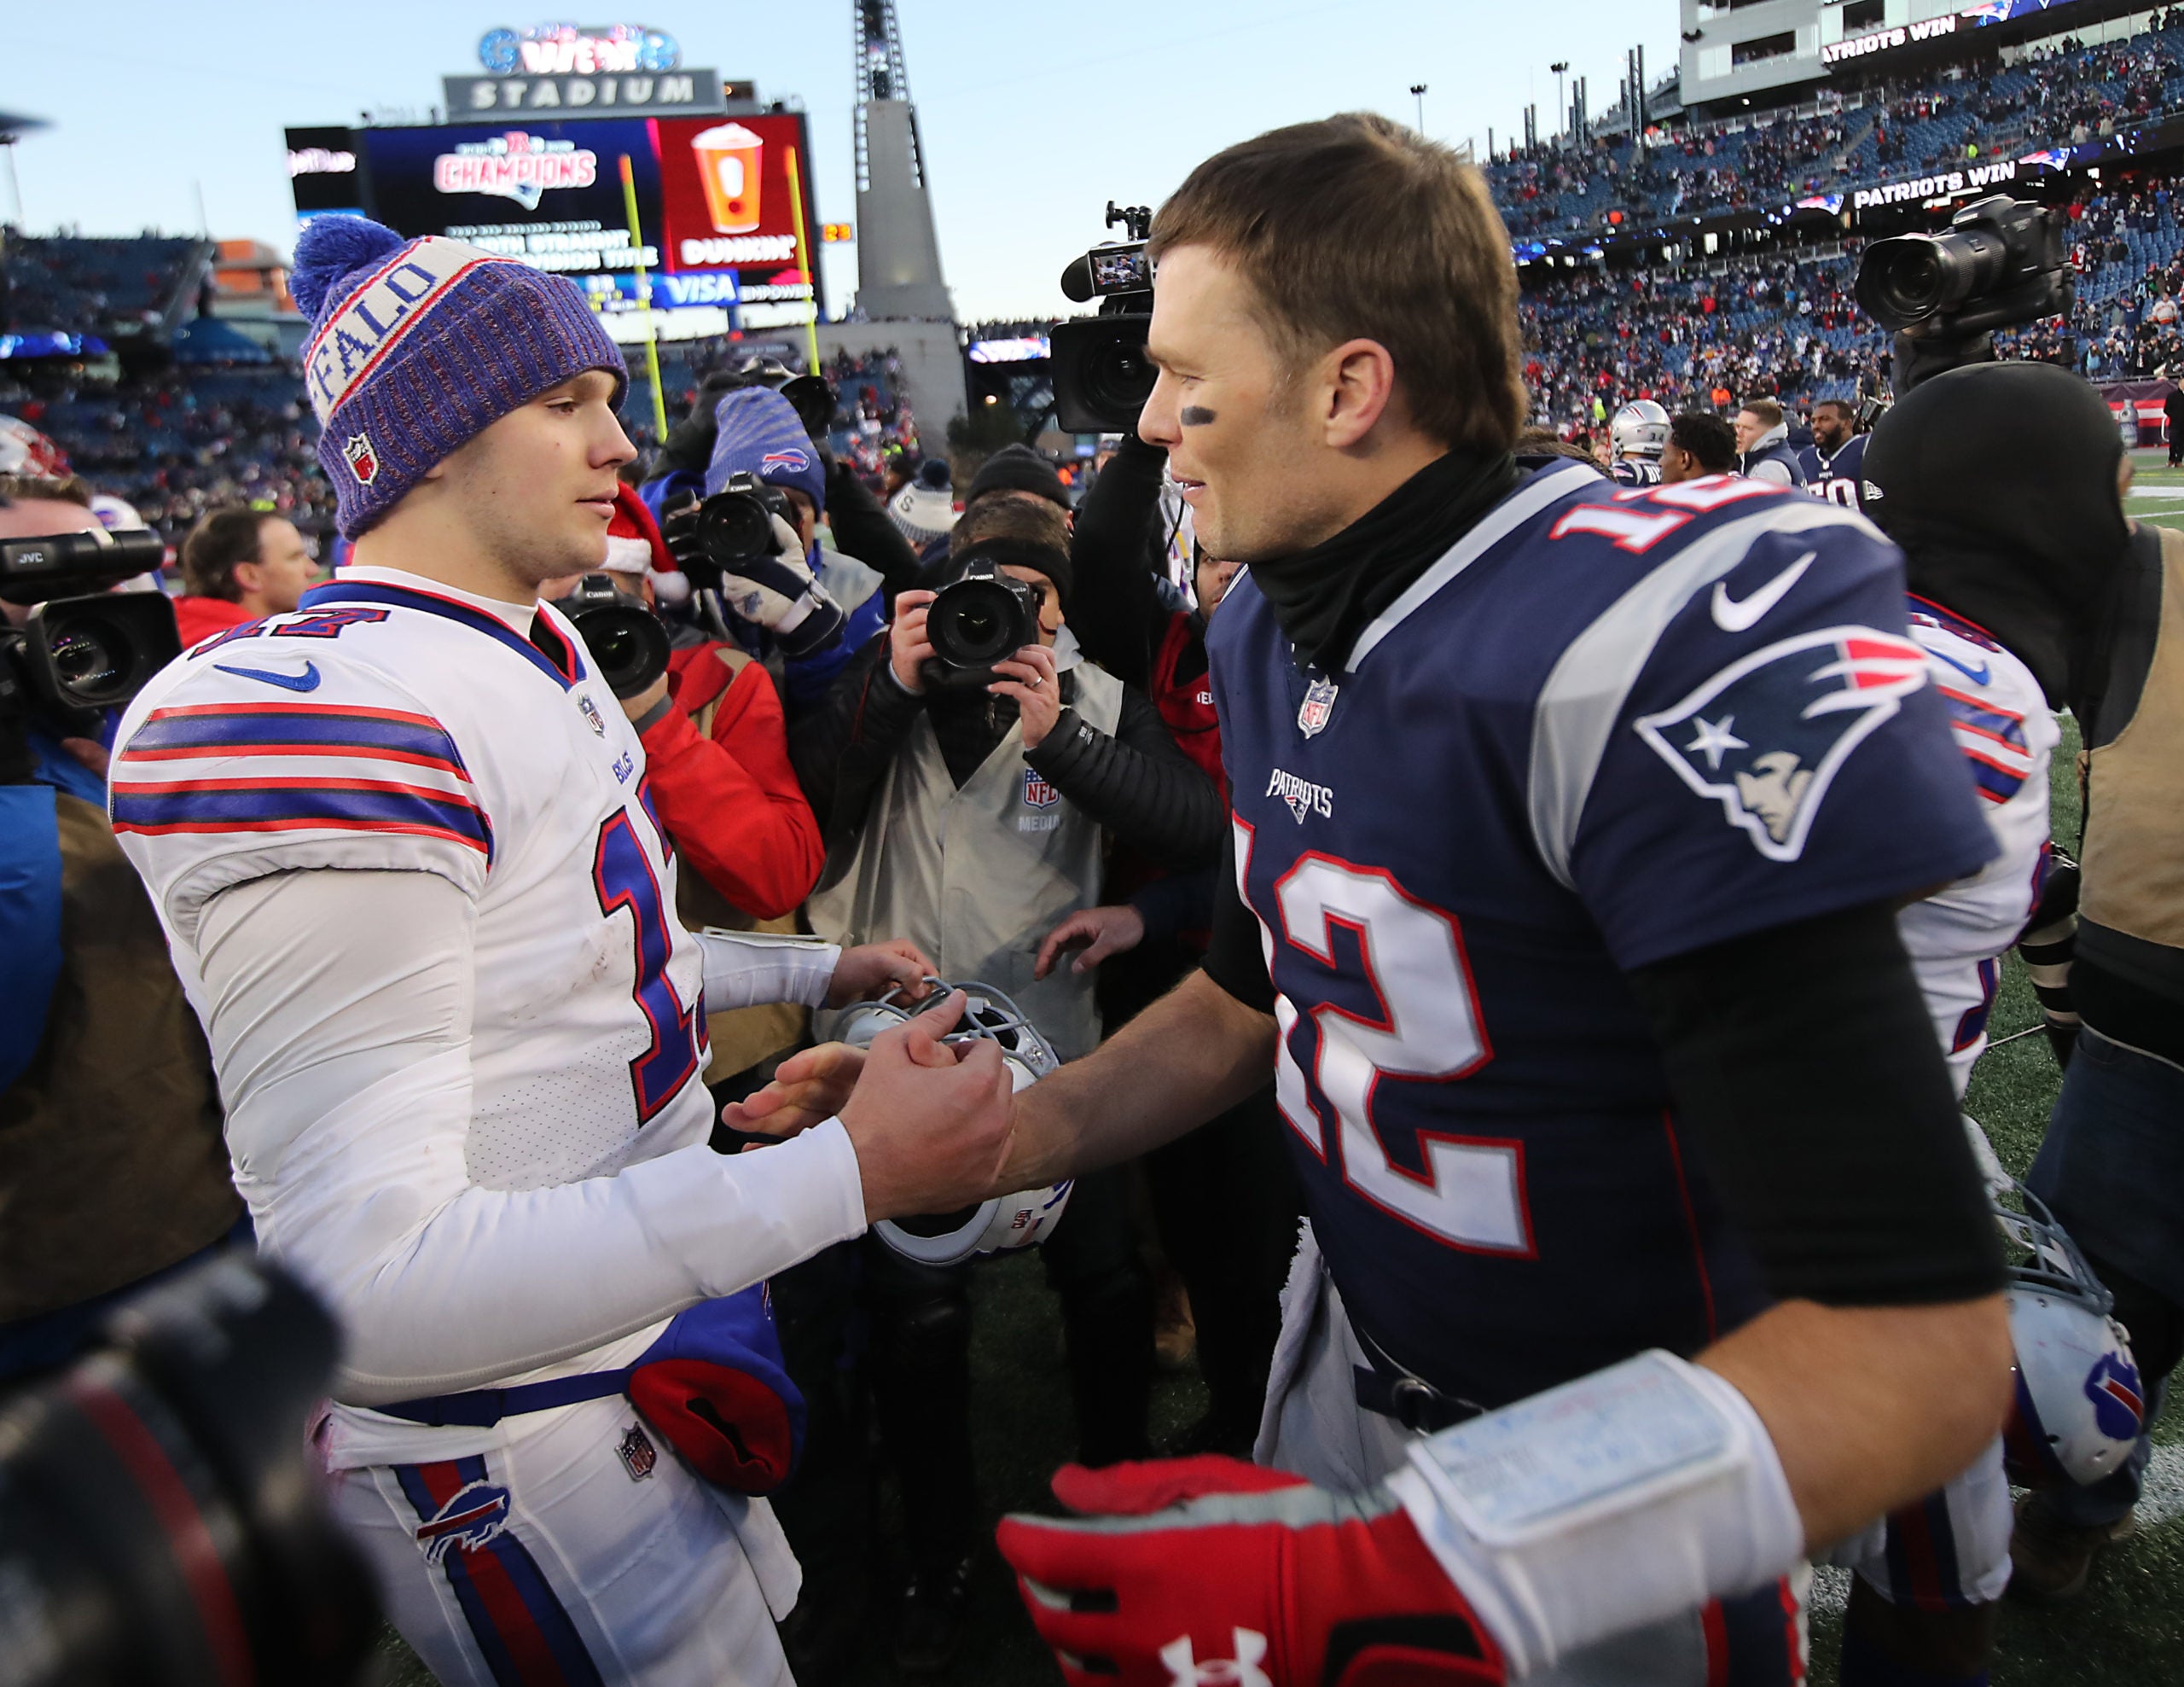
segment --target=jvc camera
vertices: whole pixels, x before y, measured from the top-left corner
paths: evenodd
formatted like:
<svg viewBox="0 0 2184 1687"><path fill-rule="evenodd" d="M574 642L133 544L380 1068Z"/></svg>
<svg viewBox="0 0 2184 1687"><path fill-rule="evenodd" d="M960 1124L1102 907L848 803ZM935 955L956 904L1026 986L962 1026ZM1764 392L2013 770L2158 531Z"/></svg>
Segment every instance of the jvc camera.
<svg viewBox="0 0 2184 1687"><path fill-rule="evenodd" d="M1958 210L1944 233L1914 234L1874 241L1862 256L1854 284L1858 303L1876 322L1898 333L1896 388L1898 396L1933 373L1991 358L1990 331L2071 311L2076 280L2065 256L2061 220L2039 204L1992 195Z"/></svg>
<svg viewBox="0 0 2184 1687"><path fill-rule="evenodd" d="M1072 433L1131 433L1158 375L1144 356L1152 309L1153 266L1145 249L1152 214L1147 207L1118 207L1110 201L1106 212L1107 226L1124 225L1128 241L1102 245L1073 260L1063 271L1060 286L1066 297L1077 303L1101 300L1097 316L1055 323L1049 336L1056 427Z"/></svg>
<svg viewBox="0 0 2184 1687"><path fill-rule="evenodd" d="M777 515L793 526L794 518L786 493L747 472L731 475L718 492L669 513L661 522L663 536L680 567L690 576L694 590L718 590L723 575L739 572L737 565L773 556L777 546L769 518Z"/></svg>
<svg viewBox="0 0 2184 1687"><path fill-rule="evenodd" d="M132 577L159 568L165 553L161 539L149 532L98 532L0 541L0 600L32 609L20 630L0 621L0 721L38 713L65 729L89 734L96 725L85 718L125 703L181 649L173 611L165 595L151 592L114 594L111 588Z"/></svg>
<svg viewBox="0 0 2184 1687"><path fill-rule="evenodd" d="M671 645L668 631L657 614L644 602L619 590L610 574L599 573L585 575L558 605L580 633L602 677L619 700L635 697L650 688L668 669Z"/></svg>
<svg viewBox="0 0 2184 1687"><path fill-rule="evenodd" d="M369 1567L327 1511L320 1482L306 1463L305 1425L330 1381L339 1340L333 1322L295 1282L235 1248L133 1298L111 1316L95 1349L67 1371L11 1395L0 1408L0 1678L16 1687L168 1687L256 1680L263 1687L336 1687L358 1680L370 1664L380 1620Z"/></svg>
<svg viewBox="0 0 2184 1687"><path fill-rule="evenodd" d="M998 677L994 665L1039 640L1043 590L1026 581L1000 573L992 556L979 556L969 560L961 576L939 590L929 608L926 631L936 656L922 665L921 678L926 686L949 690L983 688Z"/></svg>

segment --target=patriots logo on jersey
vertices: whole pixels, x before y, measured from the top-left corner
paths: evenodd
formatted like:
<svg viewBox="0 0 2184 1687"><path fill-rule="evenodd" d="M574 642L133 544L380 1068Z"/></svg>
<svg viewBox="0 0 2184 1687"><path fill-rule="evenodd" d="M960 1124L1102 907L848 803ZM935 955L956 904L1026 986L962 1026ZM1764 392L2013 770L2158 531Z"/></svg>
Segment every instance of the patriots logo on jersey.
<svg viewBox="0 0 2184 1687"><path fill-rule="evenodd" d="M429 1563L439 1564L451 1549L468 1554L487 1544L505 1529L511 1502L506 1488L483 1481L472 1481L451 1497L428 1520L415 1529L415 1537Z"/></svg>
<svg viewBox="0 0 2184 1687"><path fill-rule="evenodd" d="M2144 1404L2140 1378L2134 1364L2115 1353L2103 1353L2086 1379L2083 1390L2094 1406L2096 1422L2102 1434L2117 1441L2135 1440L2142 1428Z"/></svg>
<svg viewBox="0 0 2184 1687"><path fill-rule="evenodd" d="M1695 794L1720 800L1728 822L1745 830L1763 855L1781 863L1798 860L1828 788L1856 745L1896 713L1899 700L1926 684L1925 652L1906 637L1867 627L1844 626L1798 635L1748 654L1721 671L1669 711L1639 718L1634 728Z"/></svg>

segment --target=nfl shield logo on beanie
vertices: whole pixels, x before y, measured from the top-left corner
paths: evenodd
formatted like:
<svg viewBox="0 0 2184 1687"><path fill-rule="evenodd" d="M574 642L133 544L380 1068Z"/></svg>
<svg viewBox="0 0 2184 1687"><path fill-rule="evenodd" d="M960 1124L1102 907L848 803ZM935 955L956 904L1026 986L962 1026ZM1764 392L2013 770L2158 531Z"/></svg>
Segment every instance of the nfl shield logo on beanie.
<svg viewBox="0 0 2184 1687"><path fill-rule="evenodd" d="M378 473L378 462L371 445L363 434L351 435L343 446L343 455L358 483L369 486Z"/></svg>

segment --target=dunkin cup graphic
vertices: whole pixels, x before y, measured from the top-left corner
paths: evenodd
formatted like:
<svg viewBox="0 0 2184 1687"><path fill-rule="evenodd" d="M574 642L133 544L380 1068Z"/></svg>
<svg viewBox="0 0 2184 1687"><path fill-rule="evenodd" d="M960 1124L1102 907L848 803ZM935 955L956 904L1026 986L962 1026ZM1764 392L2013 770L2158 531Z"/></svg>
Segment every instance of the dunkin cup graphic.
<svg viewBox="0 0 2184 1687"><path fill-rule="evenodd" d="M711 218L716 230L724 235L755 232L761 224L761 158L764 137L731 121L709 129L694 137L691 144L703 183Z"/></svg>

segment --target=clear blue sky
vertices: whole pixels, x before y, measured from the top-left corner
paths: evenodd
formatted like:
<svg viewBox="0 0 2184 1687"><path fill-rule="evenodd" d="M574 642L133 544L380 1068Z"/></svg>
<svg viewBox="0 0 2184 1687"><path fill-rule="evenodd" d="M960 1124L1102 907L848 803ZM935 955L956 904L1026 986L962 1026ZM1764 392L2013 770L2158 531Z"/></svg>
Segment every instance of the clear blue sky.
<svg viewBox="0 0 2184 1687"><path fill-rule="evenodd" d="M1678 19L1673 0L1082 0L1066 6L999 0L899 0L908 70L930 160L943 261L960 311L967 319L1064 309L1055 280L1066 259L1099 239L1107 200L1154 204L1205 154L1262 129L1353 108L1414 119L1409 84L1426 82L1426 131L1450 141L1517 132L1528 99L1551 127L1558 58L1589 77L1594 110L1613 104L1625 47L1644 44L1650 79L1672 66ZM23 217L32 231L73 223L90 233L196 230L199 187L212 233L290 246L293 226L281 131L288 125L353 122L360 110L437 105L442 74L475 73L477 38L492 26L524 26L551 10L579 23L639 20L677 35L687 62L757 81L763 98L801 96L811 117L821 218L853 218L851 6L842 0L569 6L473 0L380 0L369 6L86 0L19 11L7 24L0 108L53 121L16 148ZM853 255L839 247L827 255L831 296L845 303L855 282ZM0 177L0 216L15 213Z"/></svg>

